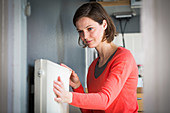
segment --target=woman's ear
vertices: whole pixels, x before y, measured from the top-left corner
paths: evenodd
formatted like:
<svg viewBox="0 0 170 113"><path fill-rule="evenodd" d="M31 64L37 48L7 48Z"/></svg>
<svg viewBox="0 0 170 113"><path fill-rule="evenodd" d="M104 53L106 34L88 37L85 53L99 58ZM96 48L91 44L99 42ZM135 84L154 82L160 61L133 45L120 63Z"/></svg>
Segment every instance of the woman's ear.
<svg viewBox="0 0 170 113"><path fill-rule="evenodd" d="M105 31L107 27L107 24L106 20L103 20L103 27Z"/></svg>

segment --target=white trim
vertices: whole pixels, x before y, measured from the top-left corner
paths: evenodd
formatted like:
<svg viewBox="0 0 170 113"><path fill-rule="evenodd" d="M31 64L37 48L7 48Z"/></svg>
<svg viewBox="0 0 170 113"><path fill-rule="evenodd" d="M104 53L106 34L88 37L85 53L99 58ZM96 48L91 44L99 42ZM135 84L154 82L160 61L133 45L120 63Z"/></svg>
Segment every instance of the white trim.
<svg viewBox="0 0 170 113"><path fill-rule="evenodd" d="M8 110L9 103L8 102L8 96L9 98L8 91L8 61L7 63L8 59L8 51L6 50L8 50L7 46L8 48L7 41L8 43L8 38L5 38L8 36L8 32L7 34L6 29L8 29L6 23L6 18L8 18L8 15L6 13L8 10L6 6L7 5L7 1L3 0L1 0L0 3L1 7L0 12L1 15L0 16L1 17L0 22L0 32L1 30L0 37L0 112L7 112Z"/></svg>
<svg viewBox="0 0 170 113"><path fill-rule="evenodd" d="M27 0L1 0L0 5L1 5L0 22L0 29L3 33L0 33L0 112L4 112L9 113L13 112L14 113L20 113L25 112L27 111L26 107L27 101L27 97L26 92L27 94L26 85L26 40L26 18L24 14L24 8L26 1Z"/></svg>
<svg viewBox="0 0 170 113"><path fill-rule="evenodd" d="M94 60L98 57L98 56L97 52L95 48L90 48L86 47L85 50L85 88L87 88L87 79L88 69L89 67L93 61Z"/></svg>

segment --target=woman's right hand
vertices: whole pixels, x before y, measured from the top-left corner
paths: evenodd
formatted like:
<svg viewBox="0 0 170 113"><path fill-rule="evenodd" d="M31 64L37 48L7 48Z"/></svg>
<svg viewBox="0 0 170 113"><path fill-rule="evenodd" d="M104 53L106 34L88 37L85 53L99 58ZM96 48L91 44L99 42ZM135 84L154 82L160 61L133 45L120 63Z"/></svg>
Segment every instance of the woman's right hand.
<svg viewBox="0 0 170 113"><path fill-rule="evenodd" d="M61 63L60 65L64 67L70 69L68 70L72 71L70 78L69 85L70 83L70 85L73 89L77 89L81 84L81 83L78 76L75 72L76 71L74 71L69 67L64 64Z"/></svg>

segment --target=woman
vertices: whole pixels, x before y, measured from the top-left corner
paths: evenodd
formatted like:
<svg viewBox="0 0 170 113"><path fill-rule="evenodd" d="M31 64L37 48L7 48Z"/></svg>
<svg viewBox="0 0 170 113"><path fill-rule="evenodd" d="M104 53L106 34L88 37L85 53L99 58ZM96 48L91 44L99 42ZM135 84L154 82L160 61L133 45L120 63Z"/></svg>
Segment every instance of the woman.
<svg viewBox="0 0 170 113"><path fill-rule="evenodd" d="M88 93L84 93L84 90L77 75L73 70L70 79L70 85L73 89L74 92L69 92L64 89L62 81L61 82L60 76L57 81L54 81L54 91L56 95L55 100L60 103L62 102L71 104L72 105L81 108L82 113L137 113L138 109L137 98L136 93L138 77L138 71L137 66L133 57L129 50L125 49L126 48L119 47L112 42L116 34L116 30L114 25L111 19L106 12L102 6L98 3L94 2L84 4L78 8L73 18L73 22L79 34L79 41L82 40L84 47L88 46L90 48L94 48L97 50L99 57L93 61L89 68L87 78L87 83ZM68 68L66 65L62 64L61 65ZM72 70L71 68L68 69Z"/></svg>

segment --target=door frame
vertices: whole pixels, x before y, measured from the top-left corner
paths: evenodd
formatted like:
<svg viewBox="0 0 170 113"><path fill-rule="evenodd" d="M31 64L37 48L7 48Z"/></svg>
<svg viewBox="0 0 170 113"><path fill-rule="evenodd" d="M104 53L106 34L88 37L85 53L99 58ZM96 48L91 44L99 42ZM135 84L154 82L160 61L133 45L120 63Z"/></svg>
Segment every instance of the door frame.
<svg viewBox="0 0 170 113"><path fill-rule="evenodd" d="M27 110L27 79L26 64L27 59L26 58L27 54L26 47L27 49L26 28L26 17L24 13L25 6L26 2L26 0L1 0L0 3L0 55L0 112L4 112L9 113L13 112L14 113L19 113L26 112Z"/></svg>

